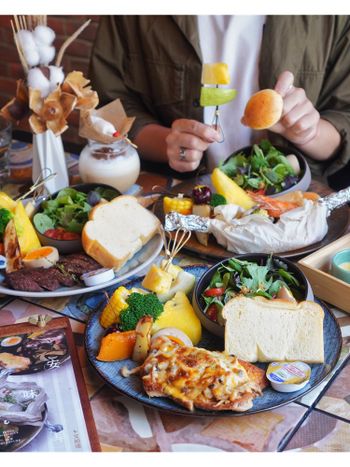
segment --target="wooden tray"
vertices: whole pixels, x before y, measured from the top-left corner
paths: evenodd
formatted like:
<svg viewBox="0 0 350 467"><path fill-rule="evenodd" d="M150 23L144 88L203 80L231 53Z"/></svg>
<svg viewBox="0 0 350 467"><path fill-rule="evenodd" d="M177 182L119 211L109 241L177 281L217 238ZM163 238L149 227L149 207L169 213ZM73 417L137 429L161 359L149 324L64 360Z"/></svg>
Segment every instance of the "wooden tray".
<svg viewBox="0 0 350 467"><path fill-rule="evenodd" d="M291 250L287 252L278 253L278 256L286 258L299 258L306 255L327 245L342 236L346 231L348 225L350 209L346 206L333 211L328 220L329 229L327 234L322 241L313 244L296 250ZM229 252L216 242L214 237L210 234L208 246L205 246L199 243L194 235L193 235L183 250L210 261L216 261L234 256L234 252ZM194 186L200 184L211 186L210 179L210 175L207 174L194 179L189 179L179 184L172 188L171 192L175 194L182 193L190 195ZM313 191L323 196L332 192L327 186L313 180L308 191ZM154 206L154 211L158 218L163 222L164 221L163 200L161 197Z"/></svg>
<svg viewBox="0 0 350 467"><path fill-rule="evenodd" d="M314 295L339 308L343 311L350 313L350 284L347 283L329 274L330 263L331 259L337 252L350 247L350 233L349 233L323 248L299 261L298 264L305 274L313 289Z"/></svg>

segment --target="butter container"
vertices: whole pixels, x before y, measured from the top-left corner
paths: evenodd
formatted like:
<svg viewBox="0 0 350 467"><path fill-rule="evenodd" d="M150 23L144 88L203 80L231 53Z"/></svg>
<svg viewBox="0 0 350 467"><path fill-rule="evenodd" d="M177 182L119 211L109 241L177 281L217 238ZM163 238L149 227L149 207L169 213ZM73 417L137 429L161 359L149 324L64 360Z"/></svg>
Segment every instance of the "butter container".
<svg viewBox="0 0 350 467"><path fill-rule="evenodd" d="M274 362L269 365L267 369L266 376L270 382L273 389L280 392L292 392L300 390L309 382L311 374L311 370L310 366L303 362Z"/></svg>
<svg viewBox="0 0 350 467"><path fill-rule="evenodd" d="M97 270L85 273L81 276L81 280L83 280L86 286L95 286L109 281L114 279L115 275L114 270L112 269L106 268L102 268Z"/></svg>

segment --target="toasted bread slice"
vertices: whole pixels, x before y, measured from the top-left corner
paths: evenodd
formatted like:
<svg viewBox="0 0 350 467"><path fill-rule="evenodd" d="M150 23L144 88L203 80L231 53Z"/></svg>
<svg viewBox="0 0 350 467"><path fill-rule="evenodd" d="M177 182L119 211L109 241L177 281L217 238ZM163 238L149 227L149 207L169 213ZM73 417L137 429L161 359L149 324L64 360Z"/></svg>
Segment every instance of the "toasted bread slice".
<svg viewBox="0 0 350 467"><path fill-rule="evenodd" d="M89 216L89 221L85 224L82 234L82 244L85 252L105 267L112 267L118 270L156 234L160 223L156 216L138 203L135 197L126 195L117 197L108 203L103 203L99 204L92 209Z"/></svg>
<svg viewBox="0 0 350 467"><path fill-rule="evenodd" d="M224 306L222 313L226 320L225 333L225 348L226 352L248 362L290 361L299 360L311 363L322 363L324 359L323 326L324 312L320 305L311 301L303 301L298 304L287 300L270 300L260 297L256 299L244 297L235 297Z"/></svg>

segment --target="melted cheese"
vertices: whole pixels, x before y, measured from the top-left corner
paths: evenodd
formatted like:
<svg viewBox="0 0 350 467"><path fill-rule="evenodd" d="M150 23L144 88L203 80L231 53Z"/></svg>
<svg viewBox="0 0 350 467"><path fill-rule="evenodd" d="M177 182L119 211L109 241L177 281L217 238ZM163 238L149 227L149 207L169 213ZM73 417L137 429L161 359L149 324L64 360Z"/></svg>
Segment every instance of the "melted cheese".
<svg viewBox="0 0 350 467"><path fill-rule="evenodd" d="M142 377L146 392L151 396L167 396L176 400L192 410L194 405L210 405L213 409L219 405L235 401L247 393L253 394L259 391L255 383L251 382L246 371L236 358L220 352L212 352L201 348L181 346L162 335L152 343L152 349L143 366Z"/></svg>

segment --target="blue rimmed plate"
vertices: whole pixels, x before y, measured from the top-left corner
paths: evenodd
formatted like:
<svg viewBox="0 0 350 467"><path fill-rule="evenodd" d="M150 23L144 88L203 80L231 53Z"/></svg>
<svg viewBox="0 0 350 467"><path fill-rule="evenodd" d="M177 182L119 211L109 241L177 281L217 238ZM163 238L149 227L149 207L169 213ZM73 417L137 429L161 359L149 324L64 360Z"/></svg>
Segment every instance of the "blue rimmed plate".
<svg viewBox="0 0 350 467"><path fill-rule="evenodd" d="M264 390L263 395L255 399L252 408L245 412L217 411L206 411L197 409L191 412L167 398L148 397L143 389L141 379L136 375L125 378L121 376L120 371L123 366L131 368L137 365L131 360L127 360L112 362L100 362L95 357L98 352L101 339L106 331L100 326L99 319L101 309L97 310L91 317L87 325L85 336L85 344L88 358L101 377L115 389L145 405L175 414L201 416L239 416L261 412L274 409L298 399L313 389L322 382L335 366L340 355L342 341L340 328L332 312L321 302L319 302L325 312L324 323L324 340L325 360L323 364L311 364L311 376L310 381L302 390L291 393L280 393L275 391L270 387ZM224 344L223 339L215 336L203 328L203 337L198 346L211 350L223 350ZM195 275L197 280L207 271L208 267L199 265L184 267L186 271ZM141 287L142 278L124 284L127 288L136 287ZM259 367L266 369L268 364L258 364Z"/></svg>

